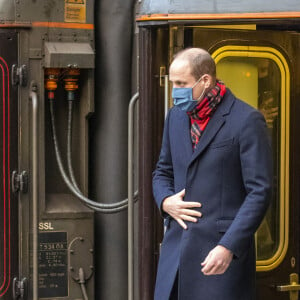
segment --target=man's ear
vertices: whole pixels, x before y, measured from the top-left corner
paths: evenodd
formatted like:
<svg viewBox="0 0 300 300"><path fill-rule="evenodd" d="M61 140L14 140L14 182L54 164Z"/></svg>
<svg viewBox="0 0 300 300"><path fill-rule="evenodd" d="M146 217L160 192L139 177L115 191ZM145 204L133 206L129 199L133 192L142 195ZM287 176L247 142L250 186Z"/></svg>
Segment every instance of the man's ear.
<svg viewBox="0 0 300 300"><path fill-rule="evenodd" d="M213 82L213 79L211 75L207 74L204 76L204 85L206 89L207 89L212 86Z"/></svg>

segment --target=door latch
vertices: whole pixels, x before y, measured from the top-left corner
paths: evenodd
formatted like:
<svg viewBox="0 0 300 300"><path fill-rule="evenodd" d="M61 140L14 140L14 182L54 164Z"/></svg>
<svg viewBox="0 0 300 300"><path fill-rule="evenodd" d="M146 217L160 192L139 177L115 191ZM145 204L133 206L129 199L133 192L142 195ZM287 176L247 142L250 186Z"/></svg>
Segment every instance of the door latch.
<svg viewBox="0 0 300 300"><path fill-rule="evenodd" d="M19 175L17 171L13 171L12 174L11 183L12 181L12 191L15 193L19 191L26 193L28 189L28 175L26 171L22 171Z"/></svg>
<svg viewBox="0 0 300 300"><path fill-rule="evenodd" d="M22 278L20 281L16 276L13 280L13 286L12 284L13 292L13 300L27 300L27 278Z"/></svg>
<svg viewBox="0 0 300 300"><path fill-rule="evenodd" d="M27 84L28 79L28 75L27 66L25 65L23 65L19 67L15 64L13 64L12 67L12 72L11 76L12 80L12 85L17 85L26 86Z"/></svg>
<svg viewBox="0 0 300 300"><path fill-rule="evenodd" d="M290 283L291 284L278 286L276 287L277 291L285 292L285 291L289 292L290 296L290 300L298 300L298 293L300 289L299 278L299 277L297 273L293 273L291 274L290 275Z"/></svg>
<svg viewBox="0 0 300 300"><path fill-rule="evenodd" d="M160 73L159 77L160 81L160 87L164 87L165 85L166 68L165 66L164 66L160 66Z"/></svg>

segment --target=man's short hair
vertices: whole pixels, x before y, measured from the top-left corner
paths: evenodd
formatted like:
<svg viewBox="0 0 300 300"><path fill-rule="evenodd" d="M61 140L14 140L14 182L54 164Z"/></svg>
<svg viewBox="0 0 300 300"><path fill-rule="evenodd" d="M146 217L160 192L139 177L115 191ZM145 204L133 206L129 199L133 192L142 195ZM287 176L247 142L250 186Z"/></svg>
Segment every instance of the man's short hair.
<svg viewBox="0 0 300 300"><path fill-rule="evenodd" d="M197 81L202 75L207 74L211 75L214 80L216 77L216 66L214 61L210 54L205 50L201 48L188 48L183 50L179 52L174 56L174 60L179 59L186 60L189 64L191 68L191 74Z"/></svg>

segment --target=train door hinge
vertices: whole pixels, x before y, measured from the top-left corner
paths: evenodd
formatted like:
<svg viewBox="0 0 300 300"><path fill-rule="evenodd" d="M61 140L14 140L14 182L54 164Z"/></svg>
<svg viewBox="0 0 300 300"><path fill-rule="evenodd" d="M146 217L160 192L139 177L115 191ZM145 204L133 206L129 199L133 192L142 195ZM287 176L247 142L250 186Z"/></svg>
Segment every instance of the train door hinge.
<svg viewBox="0 0 300 300"><path fill-rule="evenodd" d="M28 190L28 175L26 171L22 171L19 175L17 171L13 171L12 174L11 180L12 186L12 191L15 193L19 191L26 193Z"/></svg>
<svg viewBox="0 0 300 300"><path fill-rule="evenodd" d="M27 300L27 288L28 290L27 282L27 278L22 278L20 281L16 276L13 280L13 286L12 284L13 292L13 300Z"/></svg>
<svg viewBox="0 0 300 300"><path fill-rule="evenodd" d="M12 80L12 85L15 85L26 86L28 81L28 75L27 66L25 65L23 65L19 67L15 64L13 64L12 67L12 72L11 76Z"/></svg>

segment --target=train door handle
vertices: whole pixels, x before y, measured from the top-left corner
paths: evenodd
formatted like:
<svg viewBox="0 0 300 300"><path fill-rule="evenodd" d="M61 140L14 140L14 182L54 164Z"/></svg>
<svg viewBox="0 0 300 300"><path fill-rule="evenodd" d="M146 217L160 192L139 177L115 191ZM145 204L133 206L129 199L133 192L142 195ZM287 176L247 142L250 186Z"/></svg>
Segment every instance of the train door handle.
<svg viewBox="0 0 300 300"><path fill-rule="evenodd" d="M139 98L139 93L134 94L129 103L128 112L128 300L134 299L134 173L133 169L134 161L134 109L137 102Z"/></svg>
<svg viewBox="0 0 300 300"><path fill-rule="evenodd" d="M38 139L39 141L38 132L38 106L39 102L38 95L38 87L36 82L32 80L30 88L30 96L32 107L32 170L31 174L32 198L32 222L33 226L32 233L33 247L32 251L33 259L33 267L32 290L32 300L38 300L38 238L38 214L39 210L38 203Z"/></svg>
<svg viewBox="0 0 300 300"><path fill-rule="evenodd" d="M291 284L285 285L276 286L277 291L284 292L289 292L290 296L290 300L298 300L298 293L300 289L299 278L298 274L297 273L293 273L291 274L290 275L290 283Z"/></svg>
<svg viewBox="0 0 300 300"><path fill-rule="evenodd" d="M12 173L11 180L11 184L12 192L15 193L19 191L26 193L28 190L28 175L26 171L23 171L19 174L15 169Z"/></svg>
<svg viewBox="0 0 300 300"><path fill-rule="evenodd" d="M13 300L18 300L16 299L22 300L26 300L27 298L28 283L27 278L22 278L20 281L16 276L13 280L12 289L13 287Z"/></svg>

